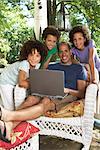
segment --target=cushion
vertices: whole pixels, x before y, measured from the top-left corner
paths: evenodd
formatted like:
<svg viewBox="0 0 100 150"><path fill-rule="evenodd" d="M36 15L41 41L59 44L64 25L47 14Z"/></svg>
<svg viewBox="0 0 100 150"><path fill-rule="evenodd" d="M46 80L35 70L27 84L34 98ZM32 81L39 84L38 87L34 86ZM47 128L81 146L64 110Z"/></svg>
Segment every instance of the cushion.
<svg viewBox="0 0 100 150"><path fill-rule="evenodd" d="M27 122L22 122L15 128L14 129L12 135L11 133L12 138L11 139L11 143L7 143L3 141L0 140L0 147L4 148L8 150L17 146L21 144L26 141L38 132L39 132L39 129L31 124Z"/></svg>
<svg viewBox="0 0 100 150"><path fill-rule="evenodd" d="M85 100L82 99L80 100L74 101L61 108L57 113L55 112L47 112L45 115L45 116L50 117L57 118L72 117L82 116L84 111L84 105L83 101Z"/></svg>

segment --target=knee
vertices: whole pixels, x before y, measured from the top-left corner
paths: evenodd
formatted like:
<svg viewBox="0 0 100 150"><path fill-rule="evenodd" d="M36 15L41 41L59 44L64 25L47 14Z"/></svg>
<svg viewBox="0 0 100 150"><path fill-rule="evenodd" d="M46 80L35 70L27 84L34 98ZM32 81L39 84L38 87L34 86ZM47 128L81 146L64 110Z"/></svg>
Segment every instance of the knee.
<svg viewBox="0 0 100 150"><path fill-rule="evenodd" d="M42 103L46 106L50 103L50 99L48 97L44 97L42 100Z"/></svg>
<svg viewBox="0 0 100 150"><path fill-rule="evenodd" d="M27 99L27 101L31 104L36 101L37 101L37 98L34 96L29 96Z"/></svg>
<svg viewBox="0 0 100 150"><path fill-rule="evenodd" d="M28 96L27 100L31 102L33 101L34 97L35 96Z"/></svg>

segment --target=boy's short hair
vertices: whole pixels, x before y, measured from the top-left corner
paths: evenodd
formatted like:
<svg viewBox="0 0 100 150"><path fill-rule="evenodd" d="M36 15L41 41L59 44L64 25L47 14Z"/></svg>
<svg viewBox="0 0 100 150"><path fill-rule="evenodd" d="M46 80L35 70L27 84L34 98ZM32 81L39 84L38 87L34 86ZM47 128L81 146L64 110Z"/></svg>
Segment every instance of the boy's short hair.
<svg viewBox="0 0 100 150"><path fill-rule="evenodd" d="M41 56L41 60L42 62L47 54L47 49L45 45L39 41L37 40L29 40L25 42L22 47L20 52L20 56L19 60L22 61L22 60L26 60L29 54L32 54L32 50L33 52L36 48L38 52L39 52Z"/></svg>
<svg viewBox="0 0 100 150"><path fill-rule="evenodd" d="M49 26L43 30L42 39L46 40L46 39L49 34L54 36L58 38L56 39L59 40L60 36L60 31L59 33L58 29L53 26Z"/></svg>

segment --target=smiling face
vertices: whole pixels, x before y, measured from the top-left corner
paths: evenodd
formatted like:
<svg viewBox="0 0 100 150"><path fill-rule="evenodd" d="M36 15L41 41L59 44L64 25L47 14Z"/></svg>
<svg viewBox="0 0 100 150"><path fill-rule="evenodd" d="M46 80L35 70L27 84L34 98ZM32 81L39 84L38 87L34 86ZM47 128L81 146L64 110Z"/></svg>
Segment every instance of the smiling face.
<svg viewBox="0 0 100 150"><path fill-rule="evenodd" d="M46 40L45 38L45 43L48 49L49 50L50 50L56 46L57 38L58 37L48 34Z"/></svg>
<svg viewBox="0 0 100 150"><path fill-rule="evenodd" d="M59 55L61 62L68 65L72 64L71 57L72 54L67 44L65 43L64 43L60 45L59 48Z"/></svg>
<svg viewBox="0 0 100 150"><path fill-rule="evenodd" d="M27 59L30 65L30 67L34 67L39 63L41 59L41 55L40 54L37 50L36 48L35 50L33 50L31 54L29 54Z"/></svg>
<svg viewBox="0 0 100 150"><path fill-rule="evenodd" d="M73 41L74 45L77 49L82 50L84 49L84 44L86 40L83 36L84 35L80 32L76 32L78 33L75 33L73 37Z"/></svg>

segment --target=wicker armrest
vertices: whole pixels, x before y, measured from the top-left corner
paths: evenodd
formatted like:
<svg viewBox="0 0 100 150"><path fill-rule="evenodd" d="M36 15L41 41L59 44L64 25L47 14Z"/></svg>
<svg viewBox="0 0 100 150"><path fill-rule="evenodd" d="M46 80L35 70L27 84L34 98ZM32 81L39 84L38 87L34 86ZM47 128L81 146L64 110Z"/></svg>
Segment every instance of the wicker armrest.
<svg viewBox="0 0 100 150"><path fill-rule="evenodd" d="M94 116L94 110L96 101L97 93L98 86L95 84L92 84L88 85L88 86L86 90L85 99L84 113L84 117L89 116L89 118L92 116Z"/></svg>
<svg viewBox="0 0 100 150"><path fill-rule="evenodd" d="M86 91L85 98L84 115L82 121L82 127L83 135L82 133L83 141L84 145L86 145L86 147L90 145L89 143L91 143L92 138L92 134L94 122L94 111L96 100L97 93L97 89L98 89L96 84L91 84L87 87Z"/></svg>
<svg viewBox="0 0 100 150"><path fill-rule="evenodd" d="M84 115L84 117L88 116L89 117L93 117L94 116L94 112L96 108L95 109L96 105L96 101L98 88L98 85L91 83L93 84L89 84L86 90L85 99ZM99 75L97 69L95 69L95 74L97 83L99 83Z"/></svg>

